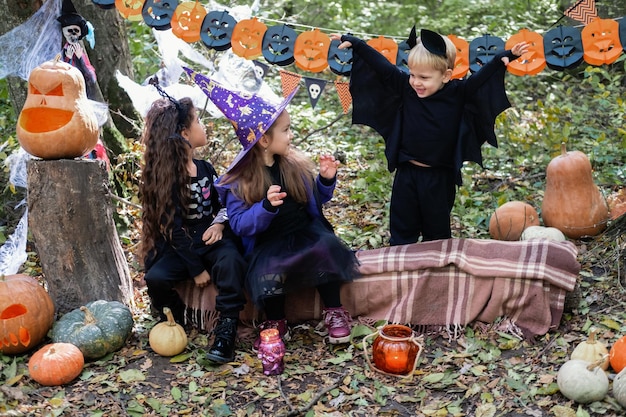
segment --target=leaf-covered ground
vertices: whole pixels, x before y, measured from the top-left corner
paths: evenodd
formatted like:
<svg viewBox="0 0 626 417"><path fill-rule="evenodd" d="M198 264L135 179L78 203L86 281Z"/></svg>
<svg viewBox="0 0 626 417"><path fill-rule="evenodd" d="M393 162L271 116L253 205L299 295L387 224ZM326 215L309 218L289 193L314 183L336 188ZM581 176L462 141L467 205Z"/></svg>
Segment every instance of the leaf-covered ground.
<svg viewBox="0 0 626 417"><path fill-rule="evenodd" d="M316 328L317 323L303 323L294 328L292 340L287 343L286 367L283 375L270 377L263 375L260 362L250 348L255 335L251 328L241 328L236 362L215 367L203 357L211 336L190 329L190 342L186 351L174 358L159 357L149 348L147 333L155 323L150 315L140 275L136 277L135 330L124 348L97 361L88 362L78 379L64 387L43 387L29 378L27 367L28 354L15 357L2 356L0 364L0 416L7 416L314 416L584 416L591 415L617 416L626 413L609 394L605 400L586 405L576 405L561 395L556 384L556 373L576 344L584 340L591 325L600 329L599 339L609 346L623 333L625 320L623 283L618 282L619 245L608 245L604 238L578 243L583 267L580 277L580 292L568 298L571 311L565 314L559 328L533 341L520 340L485 324L476 323L466 328L457 340L451 340L444 334L423 335L424 352L411 381L372 372L366 361L358 338L348 345L330 346Z"/></svg>

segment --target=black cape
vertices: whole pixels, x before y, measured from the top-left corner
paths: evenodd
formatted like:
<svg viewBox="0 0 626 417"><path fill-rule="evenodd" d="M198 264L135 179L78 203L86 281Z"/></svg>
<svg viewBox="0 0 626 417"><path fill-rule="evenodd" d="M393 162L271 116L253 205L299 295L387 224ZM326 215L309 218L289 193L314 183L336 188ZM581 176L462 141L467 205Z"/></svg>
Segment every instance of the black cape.
<svg viewBox="0 0 626 417"><path fill-rule="evenodd" d="M353 103L352 123L370 126L384 138L386 146L385 151L390 173L396 169L398 161L398 152L401 140L402 112L400 111L402 104L400 95L390 92L371 67L355 53L350 82L350 91ZM486 142L497 148L497 141L494 129L496 117L511 106L504 87L505 68L504 64L498 71L483 84L475 95L469 99L465 106L459 131L453 166L457 172L457 184L461 184L460 169L465 161L477 162L483 168L481 145Z"/></svg>

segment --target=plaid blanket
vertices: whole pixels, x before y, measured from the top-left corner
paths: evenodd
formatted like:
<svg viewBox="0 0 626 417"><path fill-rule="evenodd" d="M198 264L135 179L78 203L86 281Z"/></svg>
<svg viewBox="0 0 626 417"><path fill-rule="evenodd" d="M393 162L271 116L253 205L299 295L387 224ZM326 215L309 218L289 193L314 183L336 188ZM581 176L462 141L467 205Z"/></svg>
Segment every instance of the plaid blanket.
<svg viewBox="0 0 626 417"><path fill-rule="evenodd" d="M577 261L577 249L573 243L544 240L509 242L485 239L448 239L429 242L359 251L357 255L362 276L353 282L342 286L341 295L343 304L354 317L427 327L460 328L475 321L490 323L503 319L517 327L527 337L544 334L559 325L563 311L566 292L574 290L580 265ZM210 331L218 314L214 310L215 288L196 289L191 281L177 287L184 301L196 313L193 320L200 327ZM321 318L322 304L316 290L311 290L288 296L286 313L289 321L294 322ZM242 320L258 320L258 313L249 302L241 316Z"/></svg>

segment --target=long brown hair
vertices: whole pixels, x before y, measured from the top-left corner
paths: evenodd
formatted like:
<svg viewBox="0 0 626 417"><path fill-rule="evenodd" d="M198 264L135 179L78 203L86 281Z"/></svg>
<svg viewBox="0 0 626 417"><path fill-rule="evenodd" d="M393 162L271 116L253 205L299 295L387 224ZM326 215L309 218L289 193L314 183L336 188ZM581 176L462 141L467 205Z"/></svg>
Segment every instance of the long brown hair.
<svg viewBox="0 0 626 417"><path fill-rule="evenodd" d="M260 145L257 142L240 162L221 178L221 184L233 184L232 192L249 206L265 198L267 190L273 183L271 176L265 165ZM291 197L303 205L308 199L307 189L311 190L314 185L314 173L315 165L312 160L299 150L292 148L286 156L275 156L280 168L280 174L284 182L284 186ZM272 125L265 134L270 136L275 125Z"/></svg>
<svg viewBox="0 0 626 417"><path fill-rule="evenodd" d="M186 213L190 198L189 184L190 178L187 167L191 150L190 144L180 135L183 130L190 127L195 118L195 108L190 98L184 98L178 101L163 98L155 101L146 115L141 142L145 146L139 190L139 195L142 205L142 232L141 259L145 261L147 256L153 251L157 240L161 237L170 238L172 233L173 221L177 206L182 210L182 215Z"/></svg>

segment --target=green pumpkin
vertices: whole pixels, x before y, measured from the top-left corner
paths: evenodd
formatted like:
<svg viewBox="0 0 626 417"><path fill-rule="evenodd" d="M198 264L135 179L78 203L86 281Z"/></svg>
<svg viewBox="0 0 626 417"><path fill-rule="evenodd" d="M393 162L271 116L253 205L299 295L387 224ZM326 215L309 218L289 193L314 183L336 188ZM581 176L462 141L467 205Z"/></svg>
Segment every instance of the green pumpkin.
<svg viewBox="0 0 626 417"><path fill-rule="evenodd" d="M78 347L82 352L85 358L92 359L98 359L121 348L131 334L134 322L130 310L122 303L115 301L98 300L89 303L62 316L53 326L50 336L54 342L70 343Z"/></svg>

